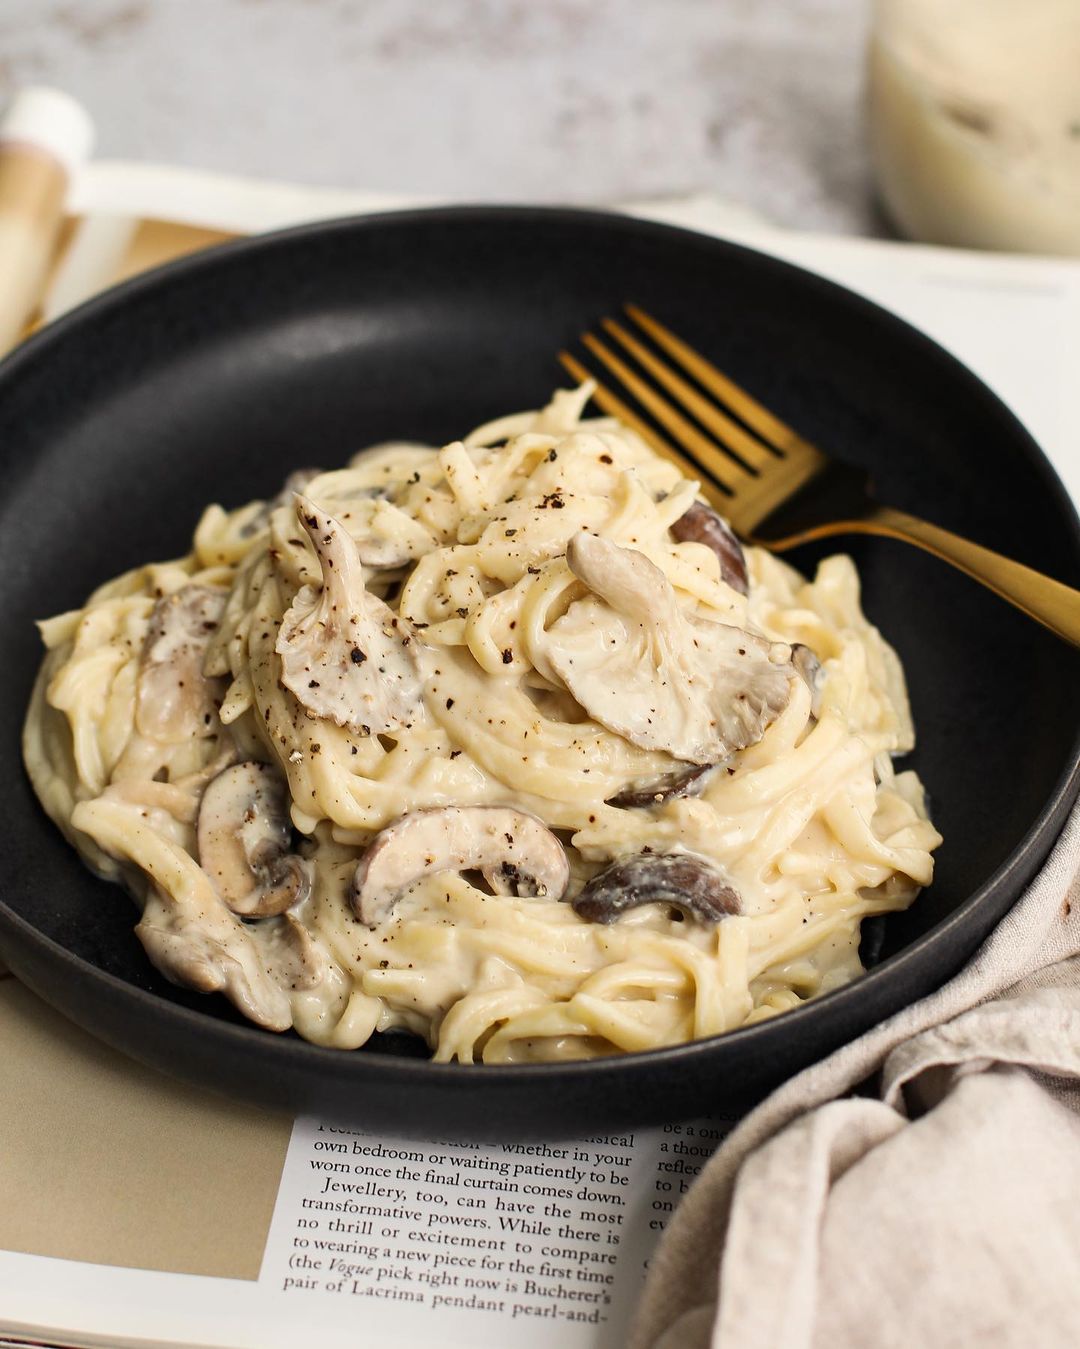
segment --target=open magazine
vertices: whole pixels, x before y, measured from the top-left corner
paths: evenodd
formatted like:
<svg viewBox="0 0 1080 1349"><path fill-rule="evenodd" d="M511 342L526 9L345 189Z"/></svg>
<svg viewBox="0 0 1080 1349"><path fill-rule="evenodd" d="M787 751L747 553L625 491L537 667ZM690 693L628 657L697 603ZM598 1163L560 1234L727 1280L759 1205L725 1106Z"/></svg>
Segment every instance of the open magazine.
<svg viewBox="0 0 1080 1349"><path fill-rule="evenodd" d="M0 1335L18 1344L212 1346L237 1349L389 1343L398 1349L470 1346L605 1349L623 1344L651 1253L682 1196L732 1124L722 1119L672 1120L663 1128L526 1144L479 1139L465 1143L372 1134L359 1122L288 1118L209 1096L129 1062L69 1025L10 978L0 978L0 1140ZM1076 499L1080 499L1080 418L1072 390L1071 365L1080 346L1080 264L957 253L908 245L809 237L748 226L706 199L627 209L746 242L827 275L899 312L959 355L1018 412L1047 452ZM113 281L148 265L239 233L398 202L101 164L83 175L40 310L46 320Z"/></svg>

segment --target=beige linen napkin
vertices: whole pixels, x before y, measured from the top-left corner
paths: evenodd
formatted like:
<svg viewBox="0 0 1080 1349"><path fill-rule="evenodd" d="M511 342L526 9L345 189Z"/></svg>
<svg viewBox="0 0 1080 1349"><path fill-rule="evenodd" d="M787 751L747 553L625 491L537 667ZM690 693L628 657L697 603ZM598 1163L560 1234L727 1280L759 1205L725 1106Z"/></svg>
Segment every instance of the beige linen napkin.
<svg viewBox="0 0 1080 1349"><path fill-rule="evenodd" d="M961 973L937 993L910 1007L779 1088L729 1136L682 1203L653 1260L635 1326L632 1349L861 1349L865 1346L982 1346L1051 1349L1080 1342L1080 809L1076 808L1042 872ZM835 1099L880 1069L875 1095Z"/></svg>

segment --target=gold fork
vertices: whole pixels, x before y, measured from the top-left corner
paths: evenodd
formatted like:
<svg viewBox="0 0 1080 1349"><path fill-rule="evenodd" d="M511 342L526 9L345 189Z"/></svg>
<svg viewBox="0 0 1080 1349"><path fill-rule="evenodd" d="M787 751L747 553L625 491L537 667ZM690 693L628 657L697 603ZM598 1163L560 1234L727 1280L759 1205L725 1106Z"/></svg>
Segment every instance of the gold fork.
<svg viewBox="0 0 1080 1349"><path fill-rule="evenodd" d="M625 305L626 315L679 367L693 377L697 387L617 321L604 319L604 331L672 396L669 401L593 333L582 334L583 344L673 439L664 438L568 352L558 354L562 365L577 381L596 381L596 404L637 431L657 451L700 482L704 496L750 542L781 552L811 540L851 533L876 534L908 542L953 565L1074 645L1080 646L1080 591L932 524L873 501L867 474L830 458L798 434L662 324L634 305Z"/></svg>

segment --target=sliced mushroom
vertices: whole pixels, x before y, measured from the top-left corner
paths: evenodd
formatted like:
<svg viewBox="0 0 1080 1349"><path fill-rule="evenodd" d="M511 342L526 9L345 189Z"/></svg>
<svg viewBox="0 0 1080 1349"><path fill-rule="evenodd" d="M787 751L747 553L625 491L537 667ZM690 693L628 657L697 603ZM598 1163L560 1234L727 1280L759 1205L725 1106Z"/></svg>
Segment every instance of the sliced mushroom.
<svg viewBox="0 0 1080 1349"><path fill-rule="evenodd" d="M135 931L153 965L171 982L204 993L221 992L247 1017L259 1025L275 1031L285 1031L293 1022L288 998L261 960L261 955L250 932L222 908L220 914L202 911L186 897L180 902L157 891L149 899Z"/></svg>
<svg viewBox="0 0 1080 1349"><path fill-rule="evenodd" d="M137 867L143 876L132 879L135 893L145 892L142 918L135 930L153 964L173 982L205 992L221 991L250 1019L273 1030L285 1030L293 1023L289 1001L267 969L256 943L256 932L230 911L204 871L181 844L162 835L135 805L102 796L78 803L72 815L73 826L89 835L106 855Z"/></svg>
<svg viewBox="0 0 1080 1349"><path fill-rule="evenodd" d="M710 770L711 765L699 765L664 776L647 783L625 788L606 803L621 808L656 806L674 798L695 795L703 789L705 777Z"/></svg>
<svg viewBox="0 0 1080 1349"><path fill-rule="evenodd" d="M288 911L273 922L252 930L258 933L267 971L286 992L306 991L317 987L326 979L328 960L325 950L311 935L307 928Z"/></svg>
<svg viewBox="0 0 1080 1349"><path fill-rule="evenodd" d="M555 835L536 817L504 806L442 807L408 813L378 833L358 863L349 899L359 919L373 928L387 917L400 894L420 878L445 871L480 870L513 887L516 893L561 898L569 882L569 866L564 850Z"/></svg>
<svg viewBox="0 0 1080 1349"><path fill-rule="evenodd" d="M274 769L263 763L245 762L226 769L209 783L202 798L197 825L199 862L232 912L246 917L265 917L280 914L306 897L311 885L308 863L291 852L287 786Z"/></svg>
<svg viewBox="0 0 1080 1349"><path fill-rule="evenodd" d="M742 629L683 614L665 574L639 552L583 532L570 539L566 562L594 594L572 604L546 634L545 659L574 697L594 719L642 749L666 751L674 757L694 764L713 764L760 740L766 729L788 702L793 671L787 644L769 642Z"/></svg>
<svg viewBox="0 0 1080 1349"><path fill-rule="evenodd" d="M312 542L322 570L322 588L304 586L283 618L275 648L282 661L281 681L309 712L366 735L410 728L422 708L420 673L414 655L415 634L410 624L365 589L361 562L355 543L343 525L306 498L297 497L297 516Z"/></svg>
<svg viewBox="0 0 1080 1349"><path fill-rule="evenodd" d="M695 502L670 528L676 540L699 542L710 548L716 555L720 563L722 580L741 595L748 594L748 577L745 559L741 545L728 523L711 507L701 502Z"/></svg>
<svg viewBox="0 0 1080 1349"><path fill-rule="evenodd" d="M203 664L209 642L219 626L226 599L225 590L197 585L188 585L158 601L152 612L137 679L135 719L139 734L155 740L173 742L209 737L218 731L217 714L225 689L221 679L204 677Z"/></svg>
<svg viewBox="0 0 1080 1349"><path fill-rule="evenodd" d="M698 857L688 854L655 854L643 853L616 861L589 881L572 903L575 912L587 921L605 924L612 923L629 910L651 903L663 903L676 907L687 916L703 923L714 924L726 916L738 914L741 908L740 896L716 867Z"/></svg>

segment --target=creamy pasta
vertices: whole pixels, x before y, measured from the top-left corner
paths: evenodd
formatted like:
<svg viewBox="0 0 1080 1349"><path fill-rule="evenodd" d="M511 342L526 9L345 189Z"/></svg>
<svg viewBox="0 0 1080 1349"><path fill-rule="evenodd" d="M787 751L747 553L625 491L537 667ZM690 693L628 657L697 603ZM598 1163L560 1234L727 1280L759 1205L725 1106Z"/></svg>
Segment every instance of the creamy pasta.
<svg viewBox="0 0 1080 1349"><path fill-rule="evenodd" d="M426 1038L436 1059L495 1063L578 1058L671 1045L773 1016L858 976L861 920L907 906L931 877L936 834L916 775L892 767L914 738L899 660L861 611L858 578L850 558L829 557L811 582L765 551L742 548L677 469L613 419L585 419L586 388L557 394L548 408L496 421L441 449L411 444L376 445L339 470L296 475L274 501L204 511L187 557L130 571L93 592L84 607L40 624L47 651L25 727L25 761L42 804L92 869L130 889L143 911L136 930L151 960L174 982L224 994L257 1024L341 1049L362 1046L374 1032L400 1027Z"/></svg>

